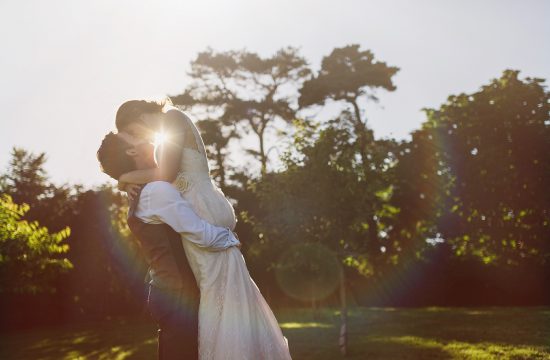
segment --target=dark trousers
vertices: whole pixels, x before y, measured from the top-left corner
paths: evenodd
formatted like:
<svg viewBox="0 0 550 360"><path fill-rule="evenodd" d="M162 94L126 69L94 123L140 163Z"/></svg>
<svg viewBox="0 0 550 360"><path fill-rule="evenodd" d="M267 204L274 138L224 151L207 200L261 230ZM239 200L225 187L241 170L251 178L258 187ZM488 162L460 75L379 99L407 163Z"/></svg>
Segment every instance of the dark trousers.
<svg viewBox="0 0 550 360"><path fill-rule="evenodd" d="M198 359L198 304L197 300L185 292L184 289L164 289L150 285L149 289L148 306L151 314L158 324L158 360L184 360L188 359L193 360Z"/></svg>

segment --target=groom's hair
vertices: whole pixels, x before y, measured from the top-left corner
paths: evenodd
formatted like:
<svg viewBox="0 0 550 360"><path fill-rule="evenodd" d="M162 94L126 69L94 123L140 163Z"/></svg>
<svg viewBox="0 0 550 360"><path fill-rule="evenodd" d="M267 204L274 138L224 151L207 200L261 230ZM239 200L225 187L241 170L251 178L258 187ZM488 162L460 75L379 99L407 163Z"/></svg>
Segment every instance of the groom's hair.
<svg viewBox="0 0 550 360"><path fill-rule="evenodd" d="M135 170L136 166L134 159L126 153L126 150L133 147L133 146L114 133L111 132L105 136L97 152L97 157L100 163L102 171L116 180L123 174Z"/></svg>
<svg viewBox="0 0 550 360"><path fill-rule="evenodd" d="M122 104L117 111L115 122L117 129L120 131L129 124L131 123L140 121L139 117L143 114L154 113L162 112L164 106L171 104L170 99L166 99L161 101L133 100L128 101Z"/></svg>

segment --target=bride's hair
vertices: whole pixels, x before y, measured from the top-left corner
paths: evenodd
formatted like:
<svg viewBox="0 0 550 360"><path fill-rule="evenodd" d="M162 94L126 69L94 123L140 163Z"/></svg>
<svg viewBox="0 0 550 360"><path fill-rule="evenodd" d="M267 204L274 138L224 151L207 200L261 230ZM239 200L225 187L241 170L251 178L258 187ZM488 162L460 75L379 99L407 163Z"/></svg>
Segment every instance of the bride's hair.
<svg viewBox="0 0 550 360"><path fill-rule="evenodd" d="M124 173L132 171L136 169L136 165L134 159L126 153L127 149L132 148L132 145L123 140L114 133L111 132L105 136L97 153L97 159L99 160L102 171L116 180Z"/></svg>
<svg viewBox="0 0 550 360"><path fill-rule="evenodd" d="M142 114L163 112L166 107L172 106L171 100L167 97L161 100L133 100L127 101L121 105L117 111L115 122L118 132L129 124L139 120L139 118Z"/></svg>

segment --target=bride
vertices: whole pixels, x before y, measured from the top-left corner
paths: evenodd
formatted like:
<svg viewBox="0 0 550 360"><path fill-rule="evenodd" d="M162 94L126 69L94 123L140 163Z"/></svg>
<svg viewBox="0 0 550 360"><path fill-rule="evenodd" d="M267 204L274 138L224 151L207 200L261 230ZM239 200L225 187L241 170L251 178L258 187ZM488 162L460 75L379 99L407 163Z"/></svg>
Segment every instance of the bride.
<svg viewBox="0 0 550 360"><path fill-rule="evenodd" d="M182 242L200 290L199 325L199 360L221 359L251 359L291 359L288 345L271 310L250 276L240 250L234 247L222 252L209 252L187 241ZM119 179L120 187L126 189L131 197L134 193L132 184L143 184L157 180L172 182L201 218L215 225L235 229L236 219L233 208L222 192L211 180L204 144L195 124L184 113L168 104L139 100L125 102L119 109L116 116L117 130L134 137L152 139L155 133L165 133L167 137L156 153L158 168L133 171L122 175Z"/></svg>

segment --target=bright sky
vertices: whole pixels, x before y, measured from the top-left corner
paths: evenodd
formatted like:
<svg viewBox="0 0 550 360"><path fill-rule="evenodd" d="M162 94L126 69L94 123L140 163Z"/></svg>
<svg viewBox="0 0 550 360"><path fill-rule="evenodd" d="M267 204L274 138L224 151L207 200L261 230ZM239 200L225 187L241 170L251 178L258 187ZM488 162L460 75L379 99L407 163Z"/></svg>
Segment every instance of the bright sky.
<svg viewBox="0 0 550 360"><path fill-rule="evenodd" d="M99 171L95 153L104 134L114 128L114 117L117 107L127 99L177 94L186 86L189 63L199 52L209 47L221 51L246 48L266 56L285 46L296 46L317 70L323 56L329 54L333 48L355 43L372 50L377 58L402 69L394 79L398 89L391 93L380 93L381 103L369 105L367 116L378 137L392 136L403 139L424 120L422 107L437 107L451 94L474 91L507 68L522 70L522 76L550 78L550 1L540 0L445 0L355 0L324 1L318 0L147 1L129 0L58 1L54 0L1 0L0 5L0 37L2 49L0 60L0 122L0 166L3 170L8 163L11 147L17 146L48 155L47 169L56 183L75 182L93 185L107 181L108 177Z"/></svg>

